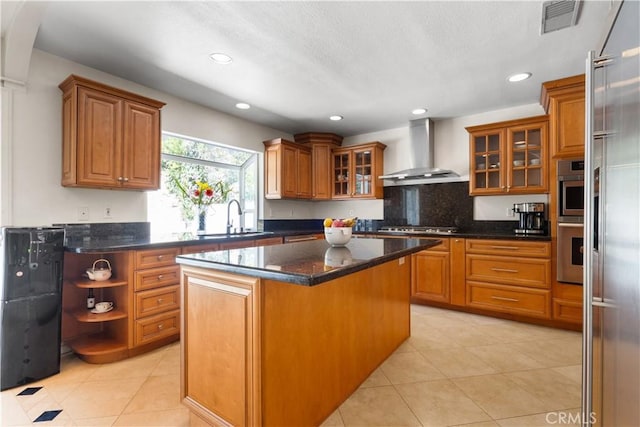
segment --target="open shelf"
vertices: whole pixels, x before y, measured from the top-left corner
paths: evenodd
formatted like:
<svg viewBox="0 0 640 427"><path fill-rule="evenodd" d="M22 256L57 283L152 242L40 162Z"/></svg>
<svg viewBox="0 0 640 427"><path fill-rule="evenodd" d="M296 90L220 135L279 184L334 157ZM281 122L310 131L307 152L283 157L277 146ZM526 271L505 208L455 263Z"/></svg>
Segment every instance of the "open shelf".
<svg viewBox="0 0 640 427"><path fill-rule="evenodd" d="M89 363L107 363L123 359L128 357L128 349L126 344L102 333L98 333L77 338L67 343L77 355Z"/></svg>
<svg viewBox="0 0 640 427"><path fill-rule="evenodd" d="M103 322L121 319L128 317L126 312L115 309L105 313L93 313L89 310L85 309L81 309L79 310L75 310L71 312L75 319L81 322L91 323L92 322Z"/></svg>
<svg viewBox="0 0 640 427"><path fill-rule="evenodd" d="M125 286L129 283L125 280L120 280L116 278L115 279L111 279L103 281L96 281L85 279L73 280L72 282L76 287L81 288L91 288L96 289L101 288L116 287L121 286Z"/></svg>

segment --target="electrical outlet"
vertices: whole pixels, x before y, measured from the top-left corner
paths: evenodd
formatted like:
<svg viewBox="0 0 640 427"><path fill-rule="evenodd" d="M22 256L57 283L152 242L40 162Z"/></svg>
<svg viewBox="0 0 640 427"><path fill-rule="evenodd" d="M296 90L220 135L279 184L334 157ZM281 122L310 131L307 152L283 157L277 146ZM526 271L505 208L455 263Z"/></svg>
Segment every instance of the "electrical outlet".
<svg viewBox="0 0 640 427"><path fill-rule="evenodd" d="M512 217L514 216L514 212L512 208L507 208L506 212L506 216L508 217Z"/></svg>
<svg viewBox="0 0 640 427"><path fill-rule="evenodd" d="M104 218L112 218L112 211L110 207L105 207L104 210Z"/></svg>
<svg viewBox="0 0 640 427"><path fill-rule="evenodd" d="M79 207L78 210L78 220L81 221L88 221L89 219L89 208L87 207Z"/></svg>

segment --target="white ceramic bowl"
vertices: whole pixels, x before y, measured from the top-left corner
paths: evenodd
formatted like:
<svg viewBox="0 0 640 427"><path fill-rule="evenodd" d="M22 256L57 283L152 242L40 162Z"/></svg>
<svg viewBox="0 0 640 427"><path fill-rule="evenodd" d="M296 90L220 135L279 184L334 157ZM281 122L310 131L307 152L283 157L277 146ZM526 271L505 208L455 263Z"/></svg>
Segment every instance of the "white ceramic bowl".
<svg viewBox="0 0 640 427"><path fill-rule="evenodd" d="M531 159L530 161L530 165L539 165L540 163L540 159Z"/></svg>
<svg viewBox="0 0 640 427"><path fill-rule="evenodd" d="M523 166L524 164L524 160L514 160L513 163L514 166Z"/></svg>
<svg viewBox="0 0 640 427"><path fill-rule="evenodd" d="M348 243L351 237L352 233L352 227L325 227L324 231L325 233L325 238L330 245L335 246L343 246Z"/></svg>
<svg viewBox="0 0 640 427"><path fill-rule="evenodd" d="M340 267L348 265L352 263L352 255L348 247L331 247L326 250L325 255L324 262L326 266L333 267Z"/></svg>

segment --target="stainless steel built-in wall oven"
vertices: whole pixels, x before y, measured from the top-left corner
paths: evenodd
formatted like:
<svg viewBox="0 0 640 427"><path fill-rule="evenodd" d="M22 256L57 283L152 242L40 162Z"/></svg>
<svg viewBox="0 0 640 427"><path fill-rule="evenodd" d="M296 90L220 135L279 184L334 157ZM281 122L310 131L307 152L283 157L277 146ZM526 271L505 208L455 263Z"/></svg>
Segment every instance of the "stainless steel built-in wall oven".
<svg viewBox="0 0 640 427"><path fill-rule="evenodd" d="M583 281L584 231L583 223L584 219L584 159L558 160L557 170L558 182L558 207L557 242L557 280L561 282L581 285Z"/></svg>
<svg viewBox="0 0 640 427"><path fill-rule="evenodd" d="M584 159L575 159L573 160L564 160L558 161L557 173L559 189L558 197L559 213L559 221L562 222L564 217L566 222L574 222L575 217L580 217L581 222L584 215Z"/></svg>

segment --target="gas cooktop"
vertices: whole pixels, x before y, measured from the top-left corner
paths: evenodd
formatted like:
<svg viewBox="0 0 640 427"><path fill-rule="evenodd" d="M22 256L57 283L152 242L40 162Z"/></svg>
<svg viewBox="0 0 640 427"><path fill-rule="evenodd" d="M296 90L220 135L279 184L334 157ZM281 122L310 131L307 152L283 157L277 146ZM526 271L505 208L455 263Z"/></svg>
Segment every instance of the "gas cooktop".
<svg viewBox="0 0 640 427"><path fill-rule="evenodd" d="M413 226L409 225L395 226L391 226L385 226L381 227L378 231L382 233L402 233L425 234L449 234L457 232L457 227L430 226Z"/></svg>

